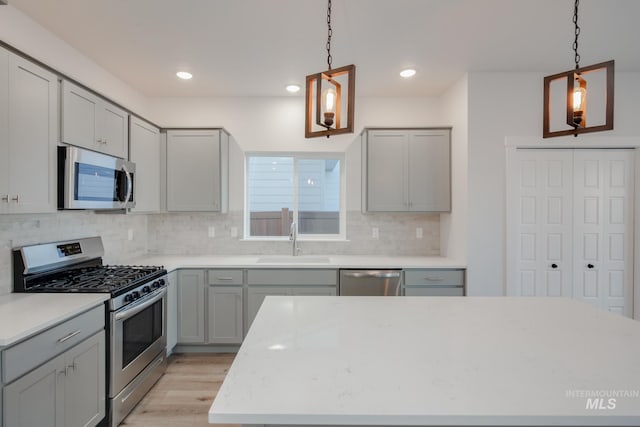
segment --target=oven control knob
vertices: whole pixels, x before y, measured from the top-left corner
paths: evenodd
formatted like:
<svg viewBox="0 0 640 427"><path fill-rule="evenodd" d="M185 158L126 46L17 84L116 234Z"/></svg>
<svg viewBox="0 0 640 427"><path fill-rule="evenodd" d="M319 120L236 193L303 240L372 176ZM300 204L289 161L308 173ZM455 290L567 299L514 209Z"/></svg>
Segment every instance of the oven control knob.
<svg viewBox="0 0 640 427"><path fill-rule="evenodd" d="M165 280L163 279L161 279L158 281L159 285L160 286L164 286L165 284Z"/></svg>
<svg viewBox="0 0 640 427"><path fill-rule="evenodd" d="M126 296L125 294L124 301L125 303L129 303L133 301L134 298L133 297L131 294L127 294Z"/></svg>
<svg viewBox="0 0 640 427"><path fill-rule="evenodd" d="M145 293L149 293L151 292L151 288L149 286L145 286L142 288L142 292Z"/></svg>
<svg viewBox="0 0 640 427"><path fill-rule="evenodd" d="M155 290L156 289L160 288L161 284L160 285L159 281L154 281L156 282L153 282L152 286Z"/></svg>
<svg viewBox="0 0 640 427"><path fill-rule="evenodd" d="M136 300L134 299L139 299L140 297L140 293L138 291L134 291L133 293L132 291L132 295L131 293L133 299Z"/></svg>

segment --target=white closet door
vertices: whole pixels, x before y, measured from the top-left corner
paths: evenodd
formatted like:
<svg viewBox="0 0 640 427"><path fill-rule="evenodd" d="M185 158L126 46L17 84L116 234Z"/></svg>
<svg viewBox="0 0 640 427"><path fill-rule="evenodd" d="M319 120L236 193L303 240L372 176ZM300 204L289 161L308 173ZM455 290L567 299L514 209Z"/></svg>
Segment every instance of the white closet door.
<svg viewBox="0 0 640 427"><path fill-rule="evenodd" d="M561 296L570 297L572 292L572 187L572 150L539 150L516 150L516 176L511 176L518 181L514 184L516 195L516 215L517 235L516 252L516 274L512 276L517 283L509 285L510 294L526 296Z"/></svg>
<svg viewBox="0 0 640 427"><path fill-rule="evenodd" d="M633 262L634 150L576 150L574 159L575 171L574 224L574 243L575 251L574 274L574 297L582 299L602 308L627 316L632 317Z"/></svg>

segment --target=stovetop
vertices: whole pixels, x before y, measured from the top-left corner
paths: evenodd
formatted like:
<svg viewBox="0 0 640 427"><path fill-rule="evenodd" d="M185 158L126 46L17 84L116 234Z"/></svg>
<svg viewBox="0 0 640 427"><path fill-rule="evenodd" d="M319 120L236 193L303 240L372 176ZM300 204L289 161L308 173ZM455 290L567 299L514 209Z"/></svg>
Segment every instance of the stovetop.
<svg viewBox="0 0 640 427"><path fill-rule="evenodd" d="M43 277L30 280L29 290L35 292L65 292L110 293L114 296L120 293L166 274L165 270L161 267L153 266L138 266L100 265L88 267L72 268Z"/></svg>

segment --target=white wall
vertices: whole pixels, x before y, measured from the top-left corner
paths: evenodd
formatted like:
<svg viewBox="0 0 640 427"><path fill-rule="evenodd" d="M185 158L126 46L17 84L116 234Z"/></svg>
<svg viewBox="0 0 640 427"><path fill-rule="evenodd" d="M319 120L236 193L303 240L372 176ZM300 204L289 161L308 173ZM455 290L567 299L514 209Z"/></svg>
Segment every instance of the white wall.
<svg viewBox="0 0 640 427"><path fill-rule="evenodd" d="M467 205L468 191L468 100L468 76L465 75L441 97L441 109L445 121L453 126L451 139L452 145L451 151L452 159L452 213L441 214L441 242L440 246L441 255L453 258L464 264L467 259L467 239L468 217Z"/></svg>
<svg viewBox="0 0 640 427"><path fill-rule="evenodd" d="M43 63L72 78L144 117L148 118L148 101L146 97L105 70L62 40L41 26L9 3L0 9L0 40L8 44Z"/></svg>
<svg viewBox="0 0 640 427"><path fill-rule="evenodd" d="M411 98L356 98L355 134L340 135L327 138L304 139L304 98L300 96L290 97L199 98L150 98L151 117L162 127L223 127L231 133L234 141L230 155L230 193L229 210L234 211L243 209L243 186L243 152L270 152L274 151L295 152L313 151L322 152L345 152L345 171L347 179L347 210L359 211L361 207L361 157L359 132L366 126L392 127L451 126L448 122L443 122L439 99L419 97Z"/></svg>
<svg viewBox="0 0 640 427"><path fill-rule="evenodd" d="M543 73L474 72L469 74L468 210L469 214L468 243L468 295L503 295L505 291L505 137L542 137L542 113L543 77L559 70ZM636 126L640 112L640 105L637 101L640 97L640 73L616 73L615 122L613 131L578 136L579 140L601 139L605 136L639 136L640 132ZM561 145L568 140L574 141L573 136L549 139Z"/></svg>

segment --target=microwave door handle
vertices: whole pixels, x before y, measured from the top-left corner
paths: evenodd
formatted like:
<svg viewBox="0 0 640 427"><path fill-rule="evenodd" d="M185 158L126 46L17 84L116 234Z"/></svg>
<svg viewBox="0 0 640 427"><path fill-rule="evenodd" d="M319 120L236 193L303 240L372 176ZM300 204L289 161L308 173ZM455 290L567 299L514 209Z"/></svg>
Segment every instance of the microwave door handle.
<svg viewBox="0 0 640 427"><path fill-rule="evenodd" d="M127 191L124 200L122 200L122 203L126 206L127 202L128 203L132 193L133 189L133 184L131 175L124 164L123 164L121 169L124 173L127 181Z"/></svg>

